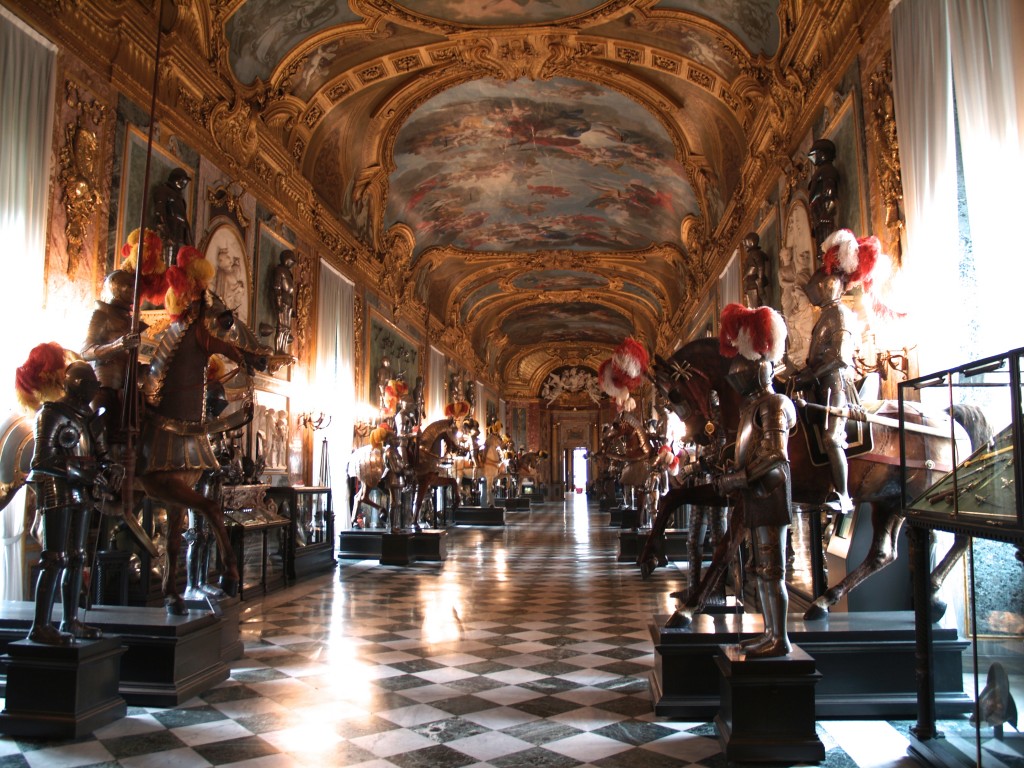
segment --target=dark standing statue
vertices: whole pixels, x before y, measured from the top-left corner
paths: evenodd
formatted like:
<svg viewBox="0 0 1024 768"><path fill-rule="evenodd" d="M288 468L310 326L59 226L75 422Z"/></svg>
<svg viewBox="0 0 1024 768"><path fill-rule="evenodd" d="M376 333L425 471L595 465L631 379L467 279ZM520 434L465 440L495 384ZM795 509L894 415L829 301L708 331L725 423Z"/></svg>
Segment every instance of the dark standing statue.
<svg viewBox="0 0 1024 768"><path fill-rule="evenodd" d="M755 232L750 232L744 237L743 242L745 253L743 271L743 290L746 306L752 308L771 304L769 293L769 281L770 261L767 254L760 248L759 235Z"/></svg>
<svg viewBox="0 0 1024 768"><path fill-rule="evenodd" d="M169 265L173 264L178 250L185 245L194 246L192 228L188 219L188 209L184 191L190 182L189 174L184 169L176 168L169 173L166 183L154 191L152 208L156 231L163 243L165 260Z"/></svg>
<svg viewBox="0 0 1024 768"><path fill-rule="evenodd" d="M818 139L812 144L808 157L814 167L808 186L808 197L812 232L816 247L820 249L828 236L837 229L838 198L840 181L840 174L833 164L836 154L836 148L833 142L827 139Z"/></svg>
<svg viewBox="0 0 1024 768"><path fill-rule="evenodd" d="M35 425L35 447L27 480L35 492L37 509L42 517L42 549L35 595L35 612L28 640L53 645L67 645L78 639L94 639L101 636L101 631L80 621L78 613L83 581L90 514L102 496L116 493L123 477L120 466L104 461L105 447L101 434L94 433L95 419L90 404L100 386L89 363L77 361L64 368L64 349L51 342L35 348L24 366L18 370L19 393L31 393L38 400L42 381L61 379L63 395L55 400L43 401L38 410ZM60 581L63 617L59 629L53 626L51 616L59 577Z"/></svg>
<svg viewBox="0 0 1024 768"><path fill-rule="evenodd" d="M275 266L272 272L270 285L271 303L276 315L274 351L279 354L289 354L292 338L292 324L294 313L295 287L292 269L296 263L296 257L293 250L283 250L279 257L279 264Z"/></svg>

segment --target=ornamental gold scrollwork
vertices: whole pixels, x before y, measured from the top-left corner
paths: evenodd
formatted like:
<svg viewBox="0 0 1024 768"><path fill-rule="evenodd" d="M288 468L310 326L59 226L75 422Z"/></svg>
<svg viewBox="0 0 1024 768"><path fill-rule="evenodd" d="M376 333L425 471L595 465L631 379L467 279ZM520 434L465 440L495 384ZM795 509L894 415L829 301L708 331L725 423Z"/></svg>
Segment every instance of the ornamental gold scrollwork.
<svg viewBox="0 0 1024 768"><path fill-rule="evenodd" d="M68 80L65 87L67 105L78 112L74 122L65 125L65 140L59 154L60 168L58 179L65 212L65 231L67 256L66 273L71 274L74 264L81 256L90 221L100 201L97 186L98 139L95 131L85 127L86 120L99 128L106 116L106 106L94 100L87 103L80 98L77 87Z"/></svg>
<svg viewBox="0 0 1024 768"><path fill-rule="evenodd" d="M897 264L901 261L901 236L904 226L902 207L903 194L898 140L891 83L892 77L892 67L891 54L887 54L878 70L871 75L868 88L871 126L877 148L877 171L881 201L884 207L887 239L886 248Z"/></svg>

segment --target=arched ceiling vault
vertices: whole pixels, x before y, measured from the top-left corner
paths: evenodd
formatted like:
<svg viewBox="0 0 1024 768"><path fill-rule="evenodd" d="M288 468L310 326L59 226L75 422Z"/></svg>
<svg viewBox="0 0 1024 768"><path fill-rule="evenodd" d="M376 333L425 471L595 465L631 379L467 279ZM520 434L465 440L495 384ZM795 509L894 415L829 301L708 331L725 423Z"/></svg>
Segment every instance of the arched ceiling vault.
<svg viewBox="0 0 1024 768"><path fill-rule="evenodd" d="M507 394L533 397L549 372L566 365L597 367L625 333L639 337L654 351L669 352L683 316L709 284L758 200L749 199L770 165L786 152L779 135L801 119L802 92L816 86L823 62L815 47L840 46L841 37L809 33L801 25L856 27L856 14L885 5L879 0L825 0L824 5L786 0L506 0L483 4L470 0L318 0L285 4L269 0L221 0L211 5L192 0L194 25L214 27L202 46L219 76L234 92L233 105L200 102L195 109L225 115L225 124L243 124L251 110L259 122L259 147L271 136L309 184L298 196L281 182L328 248L368 272L395 309L425 322L428 336ZM260 165L249 135L235 154L248 165Z"/></svg>

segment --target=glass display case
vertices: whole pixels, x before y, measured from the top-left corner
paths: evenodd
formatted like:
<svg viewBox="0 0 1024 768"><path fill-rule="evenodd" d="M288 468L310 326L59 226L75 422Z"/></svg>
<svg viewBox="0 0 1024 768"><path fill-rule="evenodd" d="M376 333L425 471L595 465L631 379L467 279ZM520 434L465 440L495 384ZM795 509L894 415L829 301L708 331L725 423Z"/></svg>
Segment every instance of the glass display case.
<svg viewBox="0 0 1024 768"><path fill-rule="evenodd" d="M290 520L280 514L268 492L270 487L265 485L245 485L241 486L226 486L223 491L225 519L232 545L239 563L240 579L239 594L244 599L283 587L286 583L288 553L290 548L291 532Z"/></svg>
<svg viewBox="0 0 1024 768"><path fill-rule="evenodd" d="M334 540L334 519L331 488L322 486L284 486L269 488L268 497L276 503L279 514L291 522L291 537L287 569L288 578L293 580L332 569L335 564L333 544Z"/></svg>
<svg viewBox="0 0 1024 768"><path fill-rule="evenodd" d="M1024 468L1022 460L1024 349L1020 349L900 384L901 451L904 486L904 509L909 527L917 637L919 722L911 730L911 754L932 766L999 766L1024 764L1024 738L1018 730L1017 709L1024 700ZM960 719L936 719L932 647L933 629L940 623L948 626L953 621L972 645L964 660L965 689L974 699L974 712ZM948 467L927 487L910 488L915 461L940 465L939 452L921 454L914 444L914 414L930 407L951 412L956 420L946 427L957 448ZM956 439L962 426L971 440ZM954 555L964 552L961 566Z"/></svg>

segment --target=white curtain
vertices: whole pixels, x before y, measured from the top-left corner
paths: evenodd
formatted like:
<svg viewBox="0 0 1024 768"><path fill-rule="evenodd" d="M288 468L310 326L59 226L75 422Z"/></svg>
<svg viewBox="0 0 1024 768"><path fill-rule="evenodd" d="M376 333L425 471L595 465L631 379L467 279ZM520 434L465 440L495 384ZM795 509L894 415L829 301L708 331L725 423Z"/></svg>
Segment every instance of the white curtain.
<svg viewBox="0 0 1024 768"><path fill-rule="evenodd" d="M918 301L908 305L915 336L923 340L919 348L921 371L928 372L1024 345L1024 338L1014 323L1007 323L1007 311L1017 303L1024 266L1012 251L1015 241L1011 232L1019 215L1019 202L1010 190L1024 169L1013 34L1019 22L1014 0L903 0L893 8L893 89L900 144L908 247L904 257L904 277ZM959 129L966 213L958 210L955 130ZM969 228L969 248L961 248L961 222Z"/></svg>
<svg viewBox="0 0 1024 768"><path fill-rule="evenodd" d="M429 368L427 380L427 401L426 406L428 423L443 418L446 404L445 386L447 375L447 362L444 354L431 347L429 357Z"/></svg>
<svg viewBox="0 0 1024 768"><path fill-rule="evenodd" d="M9 330L24 326L26 319L38 317L43 303L46 232L55 78L55 48L0 7L0 241L8 274L17 274L18 290L8 292L0 305L0 327ZM8 334L0 361L0 382L11 382L15 369L25 358L33 345L47 339L38 339L32 334ZM14 406L13 386L0 386L0 404L4 413Z"/></svg>
<svg viewBox="0 0 1024 768"><path fill-rule="evenodd" d="M15 368L25 359L30 348L40 341L34 334L14 332L28 320L38 316L43 302L47 209L54 94L56 49L0 7L0 242L3 246L2 258L10 275L17 277L17 290L8 291L0 305L0 328L7 329L0 364L0 418L15 408L13 381ZM0 600L21 600L25 598L22 567L25 505L26 493L22 489L11 501L0 517ZM6 480L10 468L3 468Z"/></svg>
<svg viewBox="0 0 1024 768"><path fill-rule="evenodd" d="M902 169L907 248L903 258L904 281L917 290L908 291L905 305L912 323L917 323L913 336L922 340L918 350L922 373L962 362L966 339L964 319L935 297L952 296L959 292L959 237L957 203L957 181L949 43L946 27L945 0L903 0L892 12L893 91Z"/></svg>
<svg viewBox="0 0 1024 768"><path fill-rule="evenodd" d="M1013 30L1011 6L1020 0L959 0L947 3L953 76L974 268L977 278L979 311L974 336L970 341L973 357L983 357L1024 345L1024 336L1017 323L1007 321L1008 310L1019 303L1024 264L1014 251L1021 213L1020 197L1012 190L1024 171L1018 121L1018 80L1013 65Z"/></svg>
<svg viewBox="0 0 1024 768"><path fill-rule="evenodd" d="M336 523L339 528L348 526L349 514L337 511L349 509L348 487L345 466L352 451L356 401L355 387L354 286L327 263L320 261L316 331L316 355L309 408L331 418L326 428L315 432L313 478L316 485L323 460L322 449L326 441Z"/></svg>

